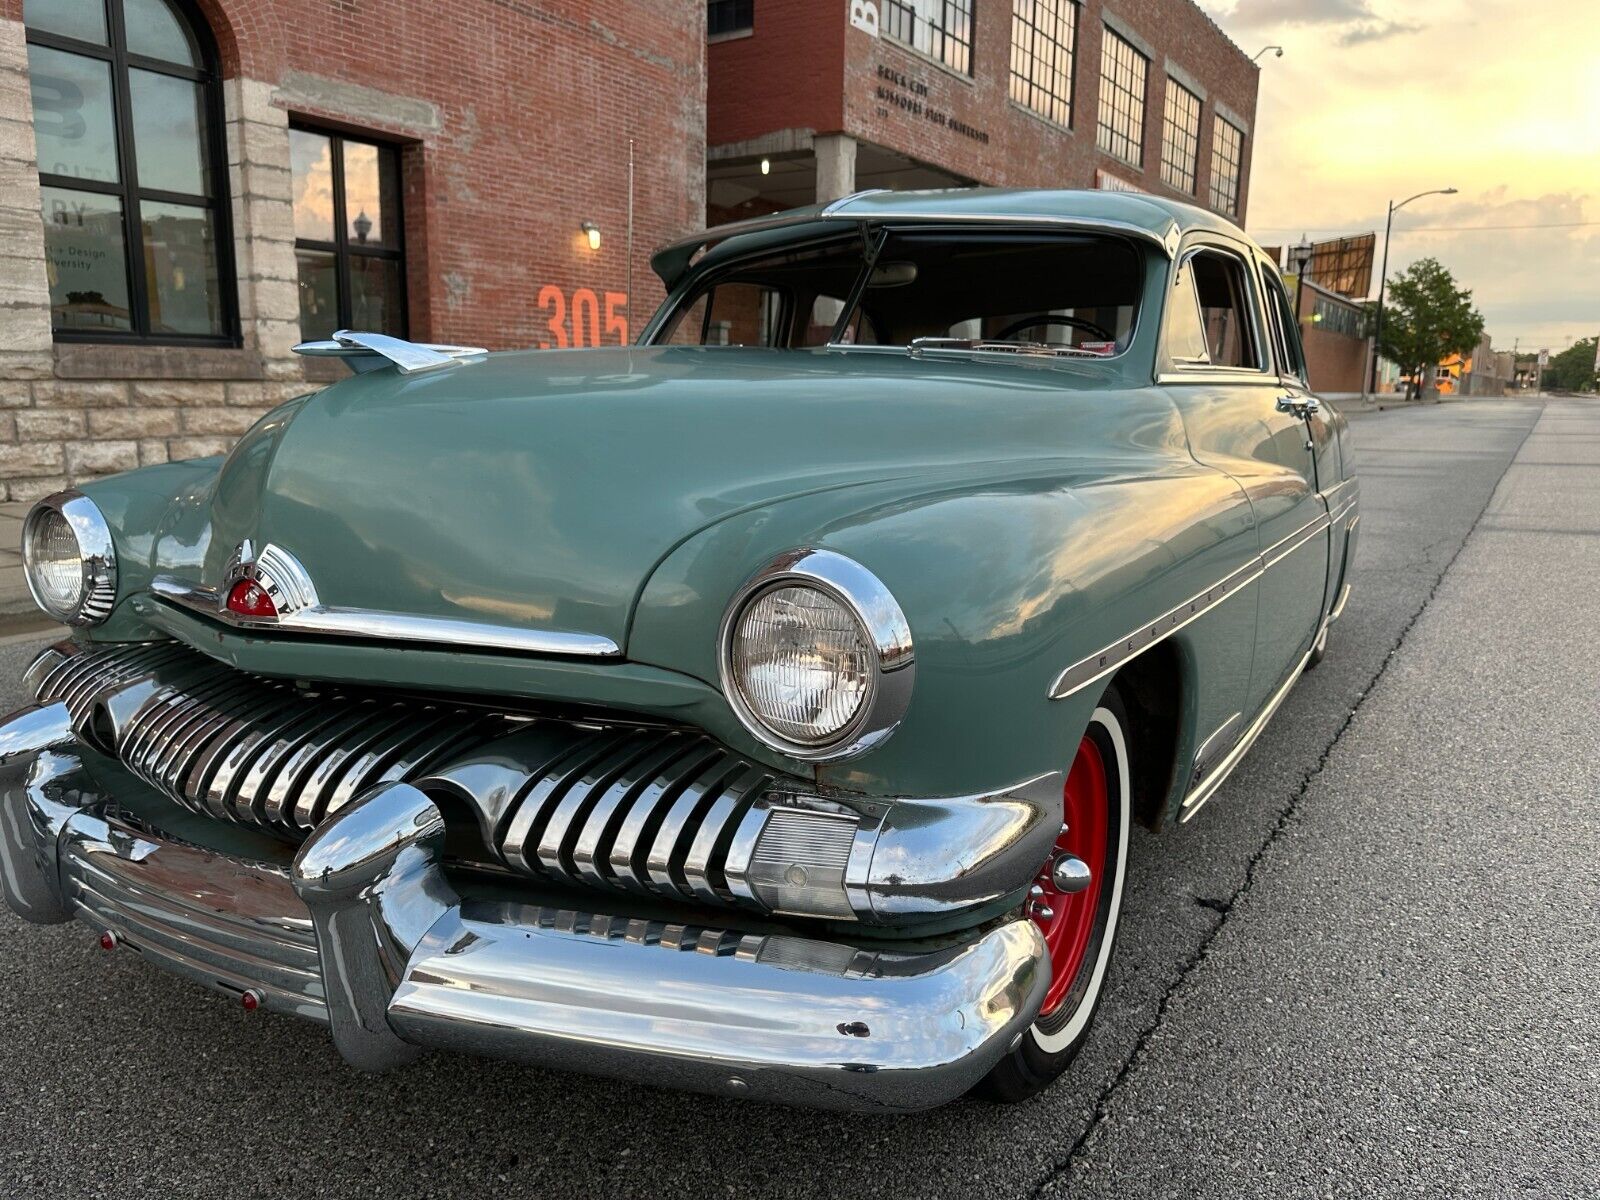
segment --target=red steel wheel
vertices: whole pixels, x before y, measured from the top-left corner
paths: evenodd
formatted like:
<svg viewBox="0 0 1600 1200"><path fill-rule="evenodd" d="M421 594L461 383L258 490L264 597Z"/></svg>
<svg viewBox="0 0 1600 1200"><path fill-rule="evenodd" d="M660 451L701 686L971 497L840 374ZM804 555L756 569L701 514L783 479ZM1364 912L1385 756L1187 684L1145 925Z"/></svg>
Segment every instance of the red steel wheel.
<svg viewBox="0 0 1600 1200"><path fill-rule="evenodd" d="M1056 1013L1078 976L1094 931L1106 858L1108 819L1107 773L1102 753L1095 739L1086 735L1081 741L1064 786L1063 825L1052 852L1036 880L1028 912L1044 935L1051 957L1051 982L1039 1016L1048 1017Z"/></svg>
<svg viewBox="0 0 1600 1200"><path fill-rule="evenodd" d="M1032 1027L997 1063L978 1090L991 1098L1012 1103L1037 1094L1066 1069L1084 1042L1104 987L1122 901L1131 810L1130 765L1131 752L1125 708L1114 683L1101 698L1065 772L1061 829L1032 885L1023 911L1038 926L1049 953L1050 974L1041 1008Z"/></svg>

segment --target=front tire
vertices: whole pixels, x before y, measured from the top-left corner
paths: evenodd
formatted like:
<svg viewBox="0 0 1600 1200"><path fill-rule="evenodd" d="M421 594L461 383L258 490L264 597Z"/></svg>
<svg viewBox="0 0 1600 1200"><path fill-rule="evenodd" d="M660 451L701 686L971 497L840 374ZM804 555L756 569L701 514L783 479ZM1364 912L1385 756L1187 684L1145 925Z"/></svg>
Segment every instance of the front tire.
<svg viewBox="0 0 1600 1200"><path fill-rule="evenodd" d="M1130 772L1131 750L1125 708L1114 683L1107 689L1094 712L1069 768L1064 788L1062 832L1042 868L1025 910L1040 928L1050 949L1051 978L1039 1018L981 1083L977 1093L1000 1102L1018 1102L1039 1093L1068 1067L1085 1042L1104 987L1123 899L1131 809ZM1062 872L1062 882L1073 888L1072 875L1086 864L1090 882L1079 890L1063 890L1051 868L1065 855L1077 860L1080 865Z"/></svg>

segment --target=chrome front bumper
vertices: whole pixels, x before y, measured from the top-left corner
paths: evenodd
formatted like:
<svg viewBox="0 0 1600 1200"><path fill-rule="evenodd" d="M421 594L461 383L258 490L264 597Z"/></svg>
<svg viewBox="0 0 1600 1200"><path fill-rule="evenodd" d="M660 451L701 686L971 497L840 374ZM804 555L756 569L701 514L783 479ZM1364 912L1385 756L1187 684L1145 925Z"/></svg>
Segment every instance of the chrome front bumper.
<svg viewBox="0 0 1600 1200"><path fill-rule="evenodd" d="M407 782L380 783L332 816L286 862L254 862L176 838L123 811L85 771L67 706L58 703L24 710L0 725L0 886L11 909L36 924L79 919L169 971L250 1003L326 1022L341 1053L358 1068L380 1070L404 1063L428 1047L444 1047L667 1086L809 1106L866 1111L913 1111L952 1100L976 1083L1034 1020L1048 981L1048 952L1033 924L1010 920L935 951L902 953L788 936L461 897L442 866L444 822L432 800Z"/></svg>

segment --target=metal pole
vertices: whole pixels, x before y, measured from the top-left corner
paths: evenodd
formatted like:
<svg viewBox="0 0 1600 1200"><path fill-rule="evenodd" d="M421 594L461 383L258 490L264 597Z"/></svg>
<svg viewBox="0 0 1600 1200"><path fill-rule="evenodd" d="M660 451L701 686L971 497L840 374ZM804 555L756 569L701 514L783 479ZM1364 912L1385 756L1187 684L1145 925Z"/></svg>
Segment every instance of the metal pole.
<svg viewBox="0 0 1600 1200"><path fill-rule="evenodd" d="M626 305L630 334L630 339L634 332L634 322L632 314L634 273L634 208L635 186L635 139L631 138L628 141L628 153L626 279L626 288L627 296Z"/></svg>
<svg viewBox="0 0 1600 1200"><path fill-rule="evenodd" d="M1384 303L1387 274L1387 263L1393 216L1395 206L1392 199L1389 203L1380 276L1380 290L1378 299L1373 339L1372 362L1369 383L1369 391L1375 395L1377 391L1377 381L1384 312Z"/></svg>

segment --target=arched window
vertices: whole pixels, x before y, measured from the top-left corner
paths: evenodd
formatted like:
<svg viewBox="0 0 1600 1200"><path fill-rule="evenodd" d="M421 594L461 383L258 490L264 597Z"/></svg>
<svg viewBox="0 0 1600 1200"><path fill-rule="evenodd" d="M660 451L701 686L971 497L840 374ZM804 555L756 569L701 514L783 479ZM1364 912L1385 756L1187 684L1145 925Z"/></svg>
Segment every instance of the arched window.
<svg viewBox="0 0 1600 1200"><path fill-rule="evenodd" d="M24 8L53 325L57 340L233 344L237 335L236 299L231 264L218 63L210 33L184 0L25 0Z"/></svg>

